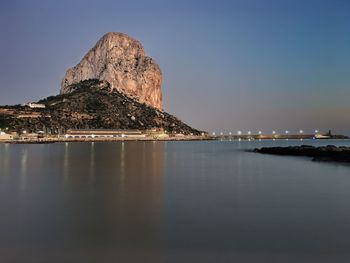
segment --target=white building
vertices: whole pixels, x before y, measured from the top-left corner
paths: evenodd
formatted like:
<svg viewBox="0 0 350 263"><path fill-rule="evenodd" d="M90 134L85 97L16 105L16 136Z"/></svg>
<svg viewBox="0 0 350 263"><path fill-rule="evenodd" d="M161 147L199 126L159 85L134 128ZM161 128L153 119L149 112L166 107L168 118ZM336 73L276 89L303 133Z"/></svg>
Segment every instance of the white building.
<svg viewBox="0 0 350 263"><path fill-rule="evenodd" d="M142 133L142 131L138 130L125 130L103 129L68 129L66 133L65 138L115 138L119 137L124 138L130 137L128 138L142 138L146 137L146 134Z"/></svg>
<svg viewBox="0 0 350 263"><path fill-rule="evenodd" d="M45 108L47 107L43 104L34 103L30 102L31 103L27 103L26 106L29 106L31 108Z"/></svg>
<svg viewBox="0 0 350 263"><path fill-rule="evenodd" d="M2 140L6 140L4 141L8 140L12 140L13 138L13 136L9 134L2 132L0 132L0 142Z"/></svg>

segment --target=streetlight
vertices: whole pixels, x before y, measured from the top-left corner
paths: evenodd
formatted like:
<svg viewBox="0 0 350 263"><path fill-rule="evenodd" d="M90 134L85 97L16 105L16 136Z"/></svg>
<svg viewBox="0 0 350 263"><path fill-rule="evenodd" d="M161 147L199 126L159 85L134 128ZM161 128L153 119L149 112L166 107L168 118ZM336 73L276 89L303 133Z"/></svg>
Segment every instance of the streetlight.
<svg viewBox="0 0 350 263"><path fill-rule="evenodd" d="M274 136L276 133L276 131L273 130L272 133Z"/></svg>
<svg viewBox="0 0 350 263"><path fill-rule="evenodd" d="M240 131L238 131L237 134L240 135L243 133Z"/></svg>
<svg viewBox="0 0 350 263"><path fill-rule="evenodd" d="M230 137L232 134L232 132L229 132Z"/></svg>
<svg viewBox="0 0 350 263"><path fill-rule="evenodd" d="M319 130L316 129L315 132L315 134L319 133Z"/></svg>
<svg viewBox="0 0 350 263"><path fill-rule="evenodd" d="M262 131L259 131L258 134L261 135L262 133Z"/></svg>
<svg viewBox="0 0 350 263"><path fill-rule="evenodd" d="M221 137L223 134L223 132L220 132Z"/></svg>
<svg viewBox="0 0 350 263"><path fill-rule="evenodd" d="M215 136L215 132L213 132L212 135Z"/></svg>
<svg viewBox="0 0 350 263"><path fill-rule="evenodd" d="M300 134L304 134L302 133L305 131L301 130L299 132Z"/></svg>
<svg viewBox="0 0 350 263"><path fill-rule="evenodd" d="M248 131L248 135L251 135L251 131Z"/></svg>

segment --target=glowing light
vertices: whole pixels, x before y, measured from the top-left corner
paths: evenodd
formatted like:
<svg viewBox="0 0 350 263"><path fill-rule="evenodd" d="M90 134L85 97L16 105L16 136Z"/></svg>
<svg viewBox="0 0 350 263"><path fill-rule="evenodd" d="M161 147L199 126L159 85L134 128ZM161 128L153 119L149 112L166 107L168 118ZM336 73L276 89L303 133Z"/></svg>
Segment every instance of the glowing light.
<svg viewBox="0 0 350 263"><path fill-rule="evenodd" d="M299 132L300 134L304 134L302 133L305 131L301 130Z"/></svg>
<svg viewBox="0 0 350 263"><path fill-rule="evenodd" d="M287 134L289 134L289 131L287 130L284 132Z"/></svg>
<svg viewBox="0 0 350 263"><path fill-rule="evenodd" d="M272 131L272 134L276 134L276 131Z"/></svg>
<svg viewBox="0 0 350 263"><path fill-rule="evenodd" d="M240 135L243 133L240 131L238 131L237 134Z"/></svg>
<svg viewBox="0 0 350 263"><path fill-rule="evenodd" d="M248 135L251 135L251 131L248 131Z"/></svg>
<svg viewBox="0 0 350 263"><path fill-rule="evenodd" d="M261 135L262 133L262 131L259 131L258 134Z"/></svg>
<svg viewBox="0 0 350 263"><path fill-rule="evenodd" d="M213 132L212 135L215 136L215 132Z"/></svg>

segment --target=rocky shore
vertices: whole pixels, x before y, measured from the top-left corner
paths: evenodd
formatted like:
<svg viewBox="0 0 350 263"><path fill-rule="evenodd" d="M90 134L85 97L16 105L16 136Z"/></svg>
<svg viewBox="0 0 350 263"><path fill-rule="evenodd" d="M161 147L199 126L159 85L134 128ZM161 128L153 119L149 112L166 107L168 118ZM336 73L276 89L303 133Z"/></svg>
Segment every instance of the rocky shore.
<svg viewBox="0 0 350 263"><path fill-rule="evenodd" d="M254 152L266 154L283 155L298 156L302 156L311 157L313 161L320 161L339 162L343 162L350 163L350 147L338 147L331 145L326 146L316 147L309 145L304 145L300 146L278 147L268 147L258 148L254 149Z"/></svg>

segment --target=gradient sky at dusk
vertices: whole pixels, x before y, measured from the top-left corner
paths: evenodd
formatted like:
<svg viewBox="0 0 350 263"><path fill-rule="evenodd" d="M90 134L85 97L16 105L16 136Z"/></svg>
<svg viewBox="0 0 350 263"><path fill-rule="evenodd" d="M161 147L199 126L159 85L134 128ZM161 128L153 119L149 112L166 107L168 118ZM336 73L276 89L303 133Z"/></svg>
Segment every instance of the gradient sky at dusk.
<svg viewBox="0 0 350 263"><path fill-rule="evenodd" d="M219 132L261 130L267 133L273 129L296 131L302 129L309 131L316 129L325 130L332 129L339 133L350 133L350 0L291 0L171 1L117 1L65 0L61 1L13 0L0 2L0 28L1 32L0 53L0 104L15 104L39 99L59 92L60 82L67 68L75 65L100 37L109 31L124 32L142 42L148 55L154 58L161 67L164 79L163 86L164 109L197 128Z"/></svg>

